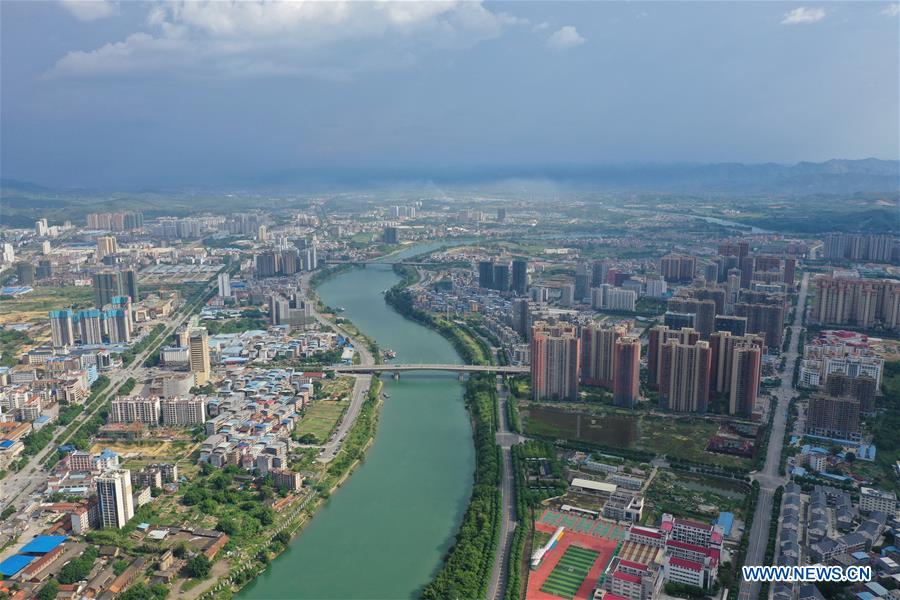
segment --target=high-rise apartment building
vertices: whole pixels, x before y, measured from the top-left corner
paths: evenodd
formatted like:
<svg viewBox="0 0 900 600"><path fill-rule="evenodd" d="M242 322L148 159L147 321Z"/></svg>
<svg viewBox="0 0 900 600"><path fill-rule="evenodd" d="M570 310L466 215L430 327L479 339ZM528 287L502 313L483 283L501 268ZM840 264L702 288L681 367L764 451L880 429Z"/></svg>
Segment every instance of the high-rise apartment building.
<svg viewBox="0 0 900 600"><path fill-rule="evenodd" d="M579 339L574 325L563 323L550 323L541 321L533 324L530 355L531 359L532 391L534 400L577 400L578 384L580 349Z"/></svg>
<svg viewBox="0 0 900 600"><path fill-rule="evenodd" d="M129 343L132 337L131 320L129 312L122 308L112 308L104 311L104 317L108 334L108 339L111 344L124 343Z"/></svg>
<svg viewBox="0 0 900 600"><path fill-rule="evenodd" d="M103 344L103 324L101 311L96 309L81 310L77 313L76 320L78 327L79 337L83 345L99 345Z"/></svg>
<svg viewBox="0 0 900 600"><path fill-rule="evenodd" d="M182 426L202 424L206 421L205 403L203 399L198 397L192 398L177 398L162 400L160 403L160 408L163 424L170 426Z"/></svg>
<svg viewBox="0 0 900 600"><path fill-rule="evenodd" d="M860 405L856 398L849 396L832 396L825 394L813 394L809 400L807 413L806 434L844 440L860 441L859 423Z"/></svg>
<svg viewBox="0 0 900 600"><path fill-rule="evenodd" d="M701 341L691 344L684 344L675 339L670 339L663 345L660 358L659 381L660 404L662 408L679 412L692 412L705 413L708 407L711 364L711 354L708 342Z"/></svg>
<svg viewBox="0 0 900 600"><path fill-rule="evenodd" d="M682 344L695 344L699 339L699 333L692 328L685 327L678 329L672 329L664 325L658 325L650 328L649 335L647 360L648 364L648 386L652 389L658 389L660 382L660 371L662 351L664 345L670 340L675 340Z"/></svg>
<svg viewBox="0 0 900 600"><path fill-rule="evenodd" d="M30 285L34 284L35 278L35 266L30 262L21 261L16 264L16 269L17 281L19 285Z"/></svg>
<svg viewBox="0 0 900 600"><path fill-rule="evenodd" d="M824 257L828 259L848 259L854 261L867 261L883 263L888 263L892 261L894 247L897 240L894 236L883 234L831 234L826 236L824 246Z"/></svg>
<svg viewBox="0 0 900 600"><path fill-rule="evenodd" d="M208 334L206 328L195 328L190 331L189 338L189 361L190 371L195 375L195 384L198 386L203 386L209 381L211 374L210 359L208 341Z"/></svg>
<svg viewBox="0 0 900 600"><path fill-rule="evenodd" d="M98 261L109 255L115 254L118 252L117 239L113 236L100 236L96 238L97 250L97 259Z"/></svg>
<svg viewBox="0 0 900 600"><path fill-rule="evenodd" d="M521 258L517 258L512 261L512 277L511 290L518 295L525 295L528 287L528 260Z"/></svg>
<svg viewBox="0 0 900 600"><path fill-rule="evenodd" d="M610 266L608 260L600 260L594 262L592 266L591 279L590 284L591 288L596 288L605 283L607 283L607 277Z"/></svg>
<svg viewBox="0 0 900 600"><path fill-rule="evenodd" d="M99 508L101 527L122 529L133 516L134 512L130 471L126 469L111 469L95 479Z"/></svg>
<svg viewBox="0 0 900 600"><path fill-rule="evenodd" d="M111 303L114 297L128 295L134 303L140 301L138 278L136 272L132 269L126 269L119 271L102 271L94 274L92 278L95 306L101 308Z"/></svg>
<svg viewBox="0 0 900 600"><path fill-rule="evenodd" d="M49 315L51 328L51 339L53 347L58 348L75 345L75 336L73 324L73 313L70 309L50 311Z"/></svg>
<svg viewBox="0 0 900 600"><path fill-rule="evenodd" d="M640 360L641 344L638 338L625 336L616 339L614 346L613 375L613 401L616 406L632 408L638 401L640 394Z"/></svg>
<svg viewBox="0 0 900 600"><path fill-rule="evenodd" d="M136 302L140 301L140 295L138 277L136 271L132 269L126 269L120 272L120 276L122 279L122 283L121 283L124 293L118 295L126 295L131 298L132 302Z"/></svg>
<svg viewBox="0 0 900 600"><path fill-rule="evenodd" d="M869 328L879 324L888 329L897 330L900 326L900 281L887 279L865 279L822 276L814 280L815 296L810 318L813 323L828 325L848 325L864 328Z"/></svg>
<svg viewBox="0 0 900 600"><path fill-rule="evenodd" d="M667 310L669 311L683 314L687 313L695 315L693 327L700 333L701 339L709 339L710 334L714 331L716 310L716 302L711 299L699 300L699 299L680 296L675 296L667 301Z"/></svg>
<svg viewBox="0 0 900 600"><path fill-rule="evenodd" d="M102 271L104 272L95 273L92 278L93 285L95 306L101 308L110 303L113 297L121 295L124 291L121 285L119 273L114 271Z"/></svg>
<svg viewBox="0 0 900 600"><path fill-rule="evenodd" d="M108 417L110 423L142 423L148 425L157 425L160 420L160 401L158 397L122 396L118 396L110 402L110 409Z"/></svg>
<svg viewBox="0 0 900 600"><path fill-rule="evenodd" d="M478 286L485 289L493 289L494 285L494 263L492 260L478 261Z"/></svg>
<svg viewBox="0 0 900 600"><path fill-rule="evenodd" d="M718 250L718 254L723 257L734 256L739 260L749 255L749 241L738 241L736 242L727 242L719 245Z"/></svg>
<svg viewBox="0 0 900 600"><path fill-rule="evenodd" d="M576 266L576 271L574 281L574 290L575 300L579 303L583 302L590 294L589 287L591 276L588 270L588 263L581 261Z"/></svg>
<svg viewBox="0 0 900 600"><path fill-rule="evenodd" d="M749 402L751 409L757 398L761 371L761 362L763 339L755 335L736 336L726 331L717 331L710 338L711 359L710 392L730 397L734 394L737 408ZM745 348L756 348L760 351L746 356L741 355L739 366L735 366L740 350ZM735 368L738 369L739 381L735 381Z"/></svg>
<svg viewBox="0 0 900 600"><path fill-rule="evenodd" d="M580 337L580 347L581 351L580 364L581 383L585 385L598 386L612 389L614 376L614 357L616 341L627 334L624 327L592 324L581 328Z"/></svg>
<svg viewBox="0 0 900 600"><path fill-rule="evenodd" d="M752 414L758 395L760 381L762 352L760 346L750 343L743 343L733 348L732 369L729 394L729 413L749 418Z"/></svg>
<svg viewBox="0 0 900 600"><path fill-rule="evenodd" d="M518 298L512 300L511 313L512 320L511 327L521 336L527 339L531 329L530 318L530 301L526 298Z"/></svg>
<svg viewBox="0 0 900 600"><path fill-rule="evenodd" d="M218 287L218 295L223 298L230 297L231 295L231 289L230 274L226 272L218 273L217 281Z"/></svg>
<svg viewBox="0 0 900 600"><path fill-rule="evenodd" d="M510 267L509 263L496 263L493 267L493 289L503 292L509 291L510 287Z"/></svg>
<svg viewBox="0 0 900 600"><path fill-rule="evenodd" d="M783 303L766 304L758 303L739 302L734 305L734 315L740 317L745 317L747 321L747 331L762 336L767 347L773 351L780 351L783 343L784 319L784 307Z"/></svg>
<svg viewBox="0 0 900 600"><path fill-rule="evenodd" d="M693 280L696 269L696 258L692 256L677 255L671 254L662 257L660 261L660 273L668 283L685 282L689 282Z"/></svg>
<svg viewBox="0 0 900 600"><path fill-rule="evenodd" d="M847 375L843 373L838 372L827 375L824 387L824 391L827 395L839 397L852 397L859 401L861 414L874 415L876 411L875 399L877 388L877 383L875 379L865 374L854 376Z"/></svg>
<svg viewBox="0 0 900 600"><path fill-rule="evenodd" d="M281 253L270 250L261 253L256 256L256 268L257 276L261 278L269 277L273 277L281 272Z"/></svg>
<svg viewBox="0 0 900 600"><path fill-rule="evenodd" d="M400 238L399 231L398 227L393 226L389 226L384 228L382 239L383 243L391 245L398 244Z"/></svg>
<svg viewBox="0 0 900 600"><path fill-rule="evenodd" d="M735 316L717 315L714 322L714 331L726 331L735 336L744 336L747 332L747 318Z"/></svg>

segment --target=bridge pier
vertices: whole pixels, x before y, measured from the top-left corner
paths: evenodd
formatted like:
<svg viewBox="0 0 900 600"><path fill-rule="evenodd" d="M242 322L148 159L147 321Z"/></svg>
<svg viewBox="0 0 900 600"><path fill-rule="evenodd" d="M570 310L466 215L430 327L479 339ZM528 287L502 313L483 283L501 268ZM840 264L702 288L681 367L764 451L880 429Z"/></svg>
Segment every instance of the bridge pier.
<svg viewBox="0 0 900 600"><path fill-rule="evenodd" d="M458 374L458 379L460 382L464 382L466 380L466 376L465 372L461 371L459 371Z"/></svg>
<svg viewBox="0 0 900 600"><path fill-rule="evenodd" d="M392 376L394 380L399 380L400 378L400 373L399 371L395 371Z"/></svg>

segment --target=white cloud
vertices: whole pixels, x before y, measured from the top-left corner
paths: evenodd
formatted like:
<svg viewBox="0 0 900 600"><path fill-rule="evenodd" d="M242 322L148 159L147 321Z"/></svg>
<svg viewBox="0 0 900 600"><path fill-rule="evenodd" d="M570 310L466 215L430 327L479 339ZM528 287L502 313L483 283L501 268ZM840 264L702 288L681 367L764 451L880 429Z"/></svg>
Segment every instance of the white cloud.
<svg viewBox="0 0 900 600"><path fill-rule="evenodd" d="M116 3L110 0L60 0L61 5L78 20L87 22L112 16L117 12L118 8Z"/></svg>
<svg viewBox="0 0 900 600"><path fill-rule="evenodd" d="M819 8L799 7L784 14L781 24L786 25L804 24L817 22L826 17L826 10Z"/></svg>
<svg viewBox="0 0 900 600"><path fill-rule="evenodd" d="M547 44L552 48L559 49L564 49L580 45L586 42L586 39L580 35L574 26L564 26L552 33L547 40Z"/></svg>
<svg viewBox="0 0 900 600"><path fill-rule="evenodd" d="M344 78L361 69L402 67L414 63L416 54L430 49L467 47L500 36L510 27L530 25L528 21L503 12L493 12L479 2L452 0L413 2L294 1L290 2L242 1L172 1L150 7L145 22L152 32L135 32L121 41L107 44L92 50L70 52L56 63L48 76L97 76L151 70L187 71L209 75L305 75Z"/></svg>
<svg viewBox="0 0 900 600"><path fill-rule="evenodd" d="M900 16L900 3L889 3L881 12L881 14L891 17L895 17Z"/></svg>

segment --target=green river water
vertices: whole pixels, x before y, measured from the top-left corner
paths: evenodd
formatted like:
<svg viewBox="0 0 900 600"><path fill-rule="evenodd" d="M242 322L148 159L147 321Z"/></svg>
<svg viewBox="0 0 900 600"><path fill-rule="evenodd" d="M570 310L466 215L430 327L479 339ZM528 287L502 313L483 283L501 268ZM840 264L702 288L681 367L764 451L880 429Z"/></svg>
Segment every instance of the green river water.
<svg viewBox="0 0 900 600"><path fill-rule="evenodd" d="M462 397L462 387L454 374L424 372L404 374L399 382L384 377L386 398L382 407L378 432L365 460L291 544L263 574L241 591L238 598L255 599L297 598L302 599L362 598L373 599L398 599L414 597L439 569L444 555L453 540L470 496L474 463L471 429ZM449 342L436 333L401 317L386 305L381 292L400 280L387 264L344 272L322 284L317 291L325 305L346 308L344 315L382 347L397 351L397 363L457 363L461 360ZM419 245L391 258L415 255L438 246Z"/></svg>

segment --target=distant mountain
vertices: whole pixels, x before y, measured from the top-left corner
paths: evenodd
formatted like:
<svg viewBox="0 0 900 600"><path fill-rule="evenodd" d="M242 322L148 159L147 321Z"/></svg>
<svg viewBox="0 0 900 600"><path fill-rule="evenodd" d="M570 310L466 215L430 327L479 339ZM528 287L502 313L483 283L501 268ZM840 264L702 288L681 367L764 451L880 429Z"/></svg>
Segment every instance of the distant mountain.
<svg viewBox="0 0 900 600"><path fill-rule="evenodd" d="M788 195L874 193L900 193L900 162L875 159L858 160L832 160L821 163L803 162L792 165L771 163L757 164L727 163L705 164L639 164L547 170L544 175L548 179L567 182L577 187L588 187L600 190L619 191L642 191L686 193L757 194Z"/></svg>
<svg viewBox="0 0 900 600"><path fill-rule="evenodd" d="M316 191L402 185L459 185L538 180L578 190L602 191L739 195L767 195L780 196L826 194L900 194L900 161L870 158L858 160L834 159L819 163L803 162L794 164L694 163L671 164L649 163L618 164L451 168L442 167L432 168L301 168L262 174L249 178L236 178L205 184L199 182L189 188L195 191L234 189L266 189ZM2 199L8 204L17 196L73 193L77 190L53 190L31 182L1 179ZM114 191L135 194L167 193L155 187L137 185L132 189ZM103 193L101 189L88 190L83 188L76 191L83 196ZM173 193L187 190L169 189Z"/></svg>
<svg viewBox="0 0 900 600"><path fill-rule="evenodd" d="M10 190L21 192L44 193L53 193L51 189L32 182L23 181L7 178L0 178L0 188L5 191Z"/></svg>
<svg viewBox="0 0 900 600"><path fill-rule="evenodd" d="M889 161L872 158L860 160L832 160L821 163L803 162L791 165L774 163L754 164L731 163L699 164L694 163L674 164L633 163L627 164L494 167L467 168L363 169L298 170L276 173L247 184L261 187L288 188L293 185L363 187L415 182L449 185L484 184L494 182L540 180L581 190L603 191L741 195L788 195L878 193L900 194L900 161Z"/></svg>

